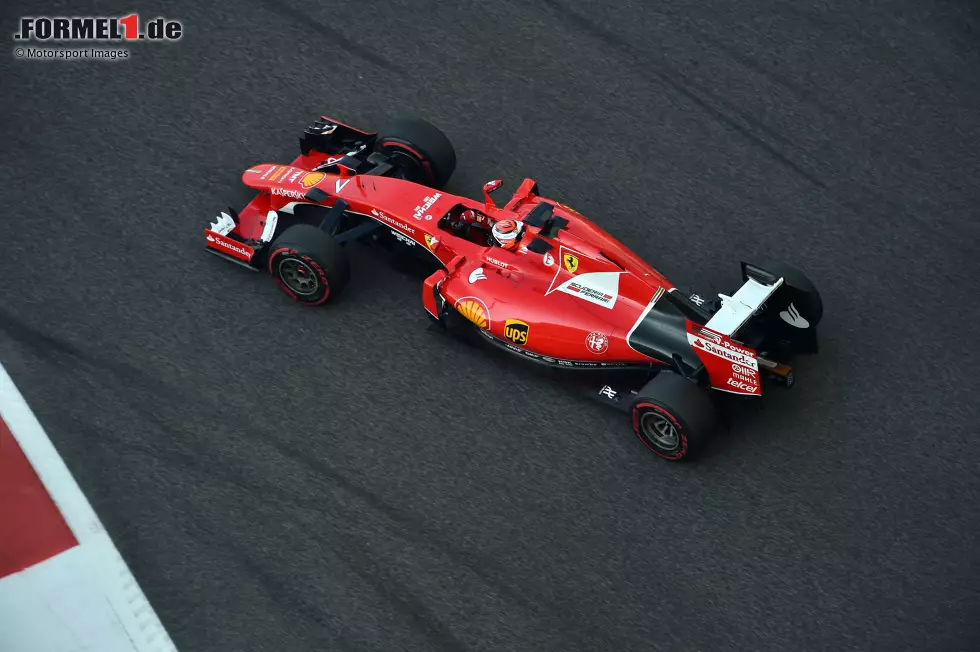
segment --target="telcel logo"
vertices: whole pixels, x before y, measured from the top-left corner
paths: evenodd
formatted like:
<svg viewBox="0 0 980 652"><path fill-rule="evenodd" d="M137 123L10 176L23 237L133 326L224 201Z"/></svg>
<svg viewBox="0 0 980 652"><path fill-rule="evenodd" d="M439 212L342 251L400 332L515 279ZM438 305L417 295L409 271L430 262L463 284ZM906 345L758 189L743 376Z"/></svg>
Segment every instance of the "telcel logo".
<svg viewBox="0 0 980 652"><path fill-rule="evenodd" d="M727 382L728 385L741 390L745 391L754 392L757 388L757 386L751 385L744 382L729 378Z"/></svg>

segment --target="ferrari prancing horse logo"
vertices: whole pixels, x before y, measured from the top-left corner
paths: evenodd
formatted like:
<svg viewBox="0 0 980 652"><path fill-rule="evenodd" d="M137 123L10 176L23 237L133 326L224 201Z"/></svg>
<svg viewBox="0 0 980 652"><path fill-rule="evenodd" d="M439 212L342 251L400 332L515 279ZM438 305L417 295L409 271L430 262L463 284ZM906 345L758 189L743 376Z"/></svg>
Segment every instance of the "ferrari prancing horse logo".
<svg viewBox="0 0 980 652"><path fill-rule="evenodd" d="M579 261L576 255L570 253L566 253L563 258L564 265L570 274L575 274L579 265Z"/></svg>

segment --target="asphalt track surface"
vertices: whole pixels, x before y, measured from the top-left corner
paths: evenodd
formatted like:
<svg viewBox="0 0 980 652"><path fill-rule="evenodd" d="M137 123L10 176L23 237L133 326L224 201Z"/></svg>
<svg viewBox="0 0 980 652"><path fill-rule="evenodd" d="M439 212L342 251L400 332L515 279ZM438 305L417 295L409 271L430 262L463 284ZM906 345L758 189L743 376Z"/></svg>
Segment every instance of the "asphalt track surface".
<svg viewBox="0 0 980 652"><path fill-rule="evenodd" d="M977 347L980 15L968 2L789 3L718 0L661 3L542 0L310 3L245 0L230 6L167 2L165 16L183 21L186 36L174 44L137 43L122 62L31 62L1 57L4 216L0 219L0 356L96 508L181 650L672 650L977 650L980 600ZM620 419L509 362L489 358L427 330L418 280L359 250L347 298L326 310L294 306L270 281L205 254L201 232L218 209L242 199L238 176L252 162L291 160L302 128L320 112L373 129L397 114L418 114L442 126L456 145L460 163L449 190L477 197L485 180L536 177L545 191L597 220L680 284L728 290L737 279L739 259L787 258L810 272L826 302L821 355L799 365L799 388L740 418L698 465L671 465L649 456ZM116 3L5 3L3 33L12 34L20 15L156 15L163 6Z"/></svg>

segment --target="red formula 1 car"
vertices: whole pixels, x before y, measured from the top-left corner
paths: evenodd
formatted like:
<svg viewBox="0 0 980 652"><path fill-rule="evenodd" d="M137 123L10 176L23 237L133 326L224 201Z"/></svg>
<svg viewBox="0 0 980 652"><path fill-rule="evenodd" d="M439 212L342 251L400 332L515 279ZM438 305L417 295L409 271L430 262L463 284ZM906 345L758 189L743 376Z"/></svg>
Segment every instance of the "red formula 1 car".
<svg viewBox="0 0 980 652"><path fill-rule="evenodd" d="M457 165L454 150L446 137L429 123L415 119L398 119L380 132L365 132L324 116L311 125L300 139L301 155L289 164L263 163L244 171L243 182L259 194L239 212L229 209L205 230L208 251L254 270L267 269L288 296L311 307L328 302L344 289L350 275L345 245L355 240L379 243L391 250L426 257L436 269L422 284L422 305L435 324L449 332L464 332L526 359L556 368L613 372L622 377L641 375L633 388L606 381L589 392L595 399L626 412L639 439L656 454L675 461L692 455L716 425L715 392L759 398L764 382L792 387L795 375L788 363L793 355L817 353L816 327L823 313L821 298L804 274L787 264L741 265L742 281L738 290L713 300L681 291L623 244L572 208L541 196L536 182L527 178L504 206L497 206L491 196L501 182L487 183L482 202L441 191Z"/></svg>

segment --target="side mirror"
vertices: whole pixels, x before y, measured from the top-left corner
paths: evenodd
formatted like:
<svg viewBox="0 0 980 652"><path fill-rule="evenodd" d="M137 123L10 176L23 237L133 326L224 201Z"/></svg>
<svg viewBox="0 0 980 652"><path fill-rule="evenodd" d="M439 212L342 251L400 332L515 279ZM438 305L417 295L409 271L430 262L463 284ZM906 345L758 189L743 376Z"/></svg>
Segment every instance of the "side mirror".
<svg viewBox="0 0 980 652"><path fill-rule="evenodd" d="M495 204L491 197L492 193L500 188L502 184L502 180L497 179L486 183L483 188L486 206L488 208L494 208Z"/></svg>

